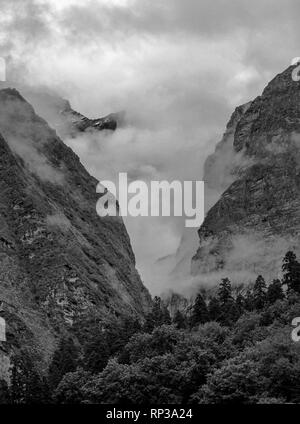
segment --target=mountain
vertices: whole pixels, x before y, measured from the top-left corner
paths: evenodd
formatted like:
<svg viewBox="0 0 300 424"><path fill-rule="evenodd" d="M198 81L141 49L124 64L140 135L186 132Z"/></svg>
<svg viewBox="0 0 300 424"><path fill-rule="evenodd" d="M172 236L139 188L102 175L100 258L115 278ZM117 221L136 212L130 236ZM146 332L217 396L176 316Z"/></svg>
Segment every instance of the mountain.
<svg viewBox="0 0 300 424"><path fill-rule="evenodd" d="M61 138L70 137L75 137L78 133L87 132L95 132L107 130L108 131L115 131L119 127L125 125L125 112L111 113L101 118L91 119L76 111L72 108L69 101L61 97L55 92L49 91L49 89L41 87L35 88L12 82L0 82L0 88L4 89L12 87L18 90L22 95L38 112L41 117L45 119L50 126L55 129Z"/></svg>
<svg viewBox="0 0 300 424"><path fill-rule="evenodd" d="M36 114L32 106L14 89L2 89L0 93L0 301L2 307L1 316L6 320L7 342L0 342L0 370L2 374L7 372L11 355L23 346L29 349L40 370L45 370L61 336L71 335L76 340L75 327L84 329L84 323L89 320L105 320L111 317L128 316L141 320L151 305L151 297L142 283L135 266L135 259L126 229L121 218L100 218L96 212L96 204L99 197L96 193L97 180L89 175L74 152L64 144L47 122Z"/></svg>
<svg viewBox="0 0 300 424"><path fill-rule="evenodd" d="M252 281L260 273L269 279L277 277L281 267L281 259L288 250L293 250L299 254L300 216L300 85L291 78L294 67L290 67L270 82L261 95L251 102L236 109L231 118L222 140L217 146L214 154L206 160L204 179L207 189L219 199L209 210L203 223L198 232L199 238L199 247L192 260L192 274L200 279L209 276L214 280L226 275L236 282Z"/></svg>
<svg viewBox="0 0 300 424"><path fill-rule="evenodd" d="M237 107L227 125L226 131L222 139L217 145L214 153L206 159L204 166L205 195L204 199L205 213L207 213L220 197L225 190L231 185L235 178L233 171L238 164L241 166L243 162L246 163L241 154L234 152L233 143L233 139L237 124L251 103ZM155 265L155 268L162 277L172 283L172 288L189 297L192 291L195 297L198 289L199 278L191 279L191 259L194 255L200 242L194 228L185 228L180 241L178 248L175 253L159 260ZM204 279L211 278L208 272ZM197 277L197 272L194 272L194 277Z"/></svg>
<svg viewBox="0 0 300 424"><path fill-rule="evenodd" d="M70 124L70 129L73 136L77 132L94 131L92 130L98 131L109 130L113 131L117 129L118 124L124 123L124 112L112 113L102 118L94 119L90 119L72 109L70 104L67 100L64 106L65 107L61 110L61 114L64 120Z"/></svg>

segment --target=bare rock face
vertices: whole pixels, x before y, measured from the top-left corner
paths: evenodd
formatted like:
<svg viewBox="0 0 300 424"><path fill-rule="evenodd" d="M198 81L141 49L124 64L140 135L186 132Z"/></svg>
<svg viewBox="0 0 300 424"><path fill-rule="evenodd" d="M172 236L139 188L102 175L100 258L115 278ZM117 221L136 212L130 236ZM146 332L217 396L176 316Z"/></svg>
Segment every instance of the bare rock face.
<svg viewBox="0 0 300 424"><path fill-rule="evenodd" d="M207 213L221 196L225 189L227 189L236 178L235 173L236 167L246 166L246 162L241 153L235 152L233 144L236 127L240 119L250 106L251 102L247 104L237 107L230 120L221 141L217 144L215 152L207 158L204 167L205 193L205 212ZM180 241L179 246L175 254L163 258L155 264L160 274L165 276L174 282L175 280L181 289L184 281L187 282L190 280L191 266L191 258L198 247L199 241L194 229L187 229L186 227ZM183 287L186 288L186 282ZM176 289L175 285L172 286Z"/></svg>
<svg viewBox="0 0 300 424"><path fill-rule="evenodd" d="M210 209L203 224L199 230L199 248L192 261L192 275L215 275L219 278L220 274L230 276L234 282L243 282L254 279L258 274L262 274L267 278L277 277L281 266L281 259L289 248L299 254L300 216L300 83L292 80L292 66L271 81L262 94L252 102L237 109L231 119L223 139L206 163L204 179L208 187L223 192L220 198Z"/></svg>
<svg viewBox="0 0 300 424"><path fill-rule="evenodd" d="M29 103L14 89L0 90L0 303L2 307L1 315L7 322L7 342L0 343L0 350L8 353L23 345L30 347L39 361L46 366L58 339L86 320L93 317L103 319L121 315L141 318L149 310L151 299L135 268L135 259L123 221L119 218L100 218L96 212L97 195L96 190L97 181L89 175L71 149L65 145L47 123L37 115Z"/></svg>
<svg viewBox="0 0 300 424"><path fill-rule="evenodd" d="M76 135L77 132L94 131L101 131L106 130L115 131L118 125L123 124L125 112L112 113L102 118L90 119L72 109L70 103L66 102L64 107L61 112L62 117L64 122L68 122L71 135Z"/></svg>
<svg viewBox="0 0 300 424"><path fill-rule="evenodd" d="M218 194L221 195L230 185L235 179L235 167L241 164L241 155L237 154L234 149L234 136L239 122L251 105L251 101L247 104L237 107L232 115L230 120L227 125L226 130L221 140L217 145L214 153L207 158L204 167L204 172L205 188L208 195L209 195L209 190L214 191ZM207 202L206 209L210 206ZM208 196L204 196L208 200Z"/></svg>
<svg viewBox="0 0 300 424"><path fill-rule="evenodd" d="M39 90L33 91L26 88L22 88L21 92L24 93L24 96L51 126L56 130L60 137L74 137L79 133L87 132L110 131L115 131L117 127L123 125L125 120L125 112L112 113L104 117L95 119L90 119L72 108L69 101L62 98L54 94L50 94Z"/></svg>
<svg viewBox="0 0 300 424"><path fill-rule="evenodd" d="M50 126L55 129L59 136L63 139L70 137L75 137L79 134L85 132L114 131L119 127L125 125L125 112L111 113L101 118L91 119L76 111L72 108L70 102L61 97L56 92L50 92L45 88L34 88L10 82L0 82L0 88L5 89L13 87L29 102L43 119L45 119Z"/></svg>

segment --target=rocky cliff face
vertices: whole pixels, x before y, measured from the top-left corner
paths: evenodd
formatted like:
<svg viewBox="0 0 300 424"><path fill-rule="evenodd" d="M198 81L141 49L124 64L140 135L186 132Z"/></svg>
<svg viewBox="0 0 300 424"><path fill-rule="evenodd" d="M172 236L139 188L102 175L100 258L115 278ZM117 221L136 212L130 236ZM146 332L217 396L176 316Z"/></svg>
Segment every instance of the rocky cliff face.
<svg viewBox="0 0 300 424"><path fill-rule="evenodd" d="M292 249L299 254L300 216L300 83L292 80L292 66L271 81L261 95L251 102L236 109L228 125L222 141L218 145L215 152L206 162L204 179L208 190L215 190L216 194L223 193L220 198L210 209L203 224L199 230L199 248L192 261L192 273L199 276L210 275L220 278L220 274L230 276L235 282L246 282L261 273L268 279L278 276L282 258L288 249Z"/></svg>
<svg viewBox="0 0 300 424"><path fill-rule="evenodd" d="M0 90L0 303L7 326L7 342L0 343L2 351L1 363L7 361L11 352L23 345L30 347L40 362L46 366L59 338L92 317L103 319L121 315L141 317L149 308L151 301L150 295L143 285L135 268L135 260L124 224L120 218L100 218L96 212L97 195L96 190L97 181L89 175L71 149L66 146L44 120L39 117L29 103L14 89Z"/></svg>
<svg viewBox="0 0 300 424"><path fill-rule="evenodd" d="M113 131L117 129L117 126L124 122L124 112L112 113L102 118L90 119L72 109L70 104L67 100L64 106L60 113L63 121L69 123L69 130L71 135L75 135L77 132L94 131L98 131L109 130Z"/></svg>
<svg viewBox="0 0 300 424"><path fill-rule="evenodd" d="M72 108L70 102L64 99L55 93L43 88L33 88L15 83L5 82L0 82L0 89L6 89L12 86L18 90L27 101L31 104L41 117L45 119L50 126L55 129L59 136L64 139L66 137L74 137L79 133L85 132L114 131L119 127L125 124L125 112L110 113L109 115L99 118L91 119L76 111Z"/></svg>

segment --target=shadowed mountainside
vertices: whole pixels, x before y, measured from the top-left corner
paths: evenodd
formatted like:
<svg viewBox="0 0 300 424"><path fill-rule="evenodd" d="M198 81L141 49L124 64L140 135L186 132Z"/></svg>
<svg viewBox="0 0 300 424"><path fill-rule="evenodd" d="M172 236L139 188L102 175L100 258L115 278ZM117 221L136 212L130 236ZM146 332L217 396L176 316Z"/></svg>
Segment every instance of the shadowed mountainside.
<svg viewBox="0 0 300 424"><path fill-rule="evenodd" d="M99 197L96 193L97 181L88 174L73 151L62 142L56 134L15 89L0 90L0 296L0 300L7 325L7 342L1 344L2 353L1 360L8 364L11 353L24 346L31 350L34 361L42 364L41 369L46 366L59 338L63 335L70 334L75 326L79 327L88 319L108 319L112 316L130 316L141 319L151 306L151 297L143 285L135 268L135 259L127 232L121 218L100 218L96 212L96 203Z"/></svg>

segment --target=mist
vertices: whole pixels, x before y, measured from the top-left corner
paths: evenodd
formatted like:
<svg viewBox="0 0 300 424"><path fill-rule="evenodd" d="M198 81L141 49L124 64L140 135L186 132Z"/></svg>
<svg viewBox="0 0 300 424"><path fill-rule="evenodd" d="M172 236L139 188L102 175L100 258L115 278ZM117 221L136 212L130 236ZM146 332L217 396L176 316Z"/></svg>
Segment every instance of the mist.
<svg viewBox="0 0 300 424"><path fill-rule="evenodd" d="M31 106L15 94L11 95L8 93L2 95L2 106L0 112L0 118L1 134L5 139L12 151L22 159L31 172L37 175L43 180L49 181L55 184L63 184L63 174L52 166L42 152L42 145L51 142L51 138L56 134L45 124L43 120L36 117Z"/></svg>
<svg viewBox="0 0 300 424"><path fill-rule="evenodd" d="M0 55L6 58L8 84L20 84L30 89L49 91L69 100L73 108L91 118L98 118L112 112L125 110L127 125L113 133L108 132L85 134L63 139L78 155L90 173L100 180L117 180L118 173L127 172L130 180L202 180L204 162L222 136L227 122L236 106L247 102L258 95L271 77L288 66L292 58L299 55L297 43L299 28L296 18L299 14L299 2L291 0L273 3L267 0L248 2L243 0L227 2L219 0L215 2L190 0L182 1L115 0L111 1L32 1L16 2L1 1ZM179 290L191 284L189 273L191 254L197 247L197 229L185 237L184 218L128 218L124 219L137 260L137 266L147 287L155 294L175 287ZM188 238L184 252L180 252L182 268L175 278L169 275L172 259L166 265L153 267L163 257L175 255L183 237ZM221 192L211 191L209 203L214 204ZM37 112L48 118L49 110L40 108ZM221 172L215 179L223 177Z"/></svg>

